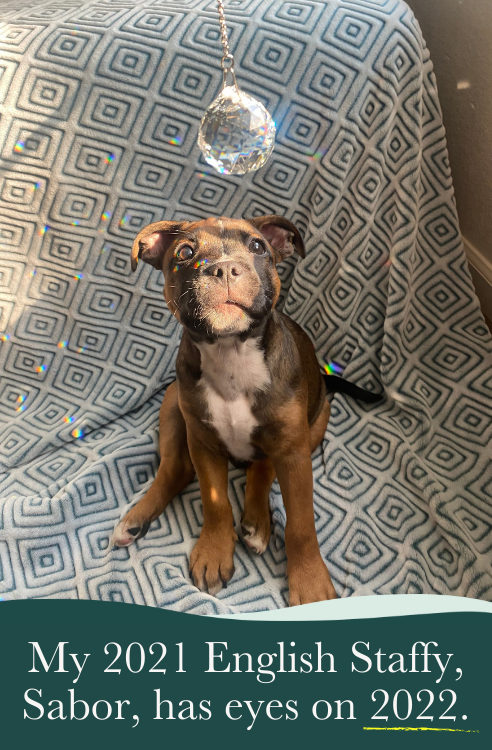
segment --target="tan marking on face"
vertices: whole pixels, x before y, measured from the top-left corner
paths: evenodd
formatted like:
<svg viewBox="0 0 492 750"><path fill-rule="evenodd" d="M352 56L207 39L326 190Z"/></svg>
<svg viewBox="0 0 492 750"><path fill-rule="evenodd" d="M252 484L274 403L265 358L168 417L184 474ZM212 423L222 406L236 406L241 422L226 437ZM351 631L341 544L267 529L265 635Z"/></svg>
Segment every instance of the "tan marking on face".
<svg viewBox="0 0 492 750"><path fill-rule="evenodd" d="M240 333L248 329L251 324L250 307L268 303L274 309L280 295L280 282L275 267L276 255L269 250L268 266L265 270L268 280L268 296L262 301L263 272L258 271L256 257L249 249L249 238L265 242L261 232L247 221L211 217L201 221L187 223L167 249L163 262L164 277L164 298L169 309L178 321L183 322L180 313L180 302L186 289L180 287L180 274L198 261L206 261L207 273L196 272L192 280L188 271L187 280L191 280L187 286L192 292L182 303L190 303L196 296L196 303L193 314L197 321L201 320L211 335L226 335L230 333ZM195 248L195 254L188 264L180 265L178 271L174 273L177 262L174 256L181 246L189 243ZM149 235L149 248L155 242L158 234ZM232 268L240 272L231 274ZM189 306L185 314L190 315ZM213 269L217 269L218 273L214 274Z"/></svg>
<svg viewBox="0 0 492 750"><path fill-rule="evenodd" d="M274 296L272 302L272 309L274 309L278 301L280 295L281 287L281 283L277 273L275 272L274 277L273 275L274 291Z"/></svg>
<svg viewBox="0 0 492 750"><path fill-rule="evenodd" d="M181 322L177 303L174 297L174 290L171 282L166 279L164 287L163 292L164 299L168 308L176 319Z"/></svg>

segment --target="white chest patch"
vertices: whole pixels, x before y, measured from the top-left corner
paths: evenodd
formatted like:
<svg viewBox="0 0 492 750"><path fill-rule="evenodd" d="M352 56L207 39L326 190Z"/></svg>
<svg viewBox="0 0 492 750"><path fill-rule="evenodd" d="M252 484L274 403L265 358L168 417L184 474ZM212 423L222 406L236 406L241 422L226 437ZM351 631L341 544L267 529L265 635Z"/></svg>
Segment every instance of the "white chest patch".
<svg viewBox="0 0 492 750"><path fill-rule="evenodd" d="M262 353L253 339L242 342L233 337L226 339L222 339L212 344L205 343L198 346L201 356L201 378L199 383L206 400L211 425L215 428L228 451L236 459L246 461L253 457L253 448L250 443L251 435L257 424L252 409L256 391L265 389L270 382L270 377Z"/></svg>

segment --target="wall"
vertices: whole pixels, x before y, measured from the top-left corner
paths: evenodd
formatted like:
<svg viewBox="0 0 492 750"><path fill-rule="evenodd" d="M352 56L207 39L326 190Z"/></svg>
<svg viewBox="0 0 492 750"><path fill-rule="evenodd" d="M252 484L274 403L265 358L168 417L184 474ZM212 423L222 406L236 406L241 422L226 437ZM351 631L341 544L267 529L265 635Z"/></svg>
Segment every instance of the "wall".
<svg viewBox="0 0 492 750"><path fill-rule="evenodd" d="M418 19L434 65L447 136L450 160L461 227L476 289L486 315L492 319L492 0L406 0Z"/></svg>

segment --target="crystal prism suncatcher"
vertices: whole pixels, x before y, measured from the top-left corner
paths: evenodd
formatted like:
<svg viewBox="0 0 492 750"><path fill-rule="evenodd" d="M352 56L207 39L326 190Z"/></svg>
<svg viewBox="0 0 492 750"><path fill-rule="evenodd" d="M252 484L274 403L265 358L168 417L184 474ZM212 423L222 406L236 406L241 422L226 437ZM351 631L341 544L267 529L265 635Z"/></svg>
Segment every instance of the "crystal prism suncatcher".
<svg viewBox="0 0 492 750"><path fill-rule="evenodd" d="M199 131L198 144L207 162L220 173L231 174L241 174L261 168L269 157L273 149L275 137L275 125L270 115L261 102L241 91L234 85L225 87L206 111L202 119Z"/></svg>
<svg viewBox="0 0 492 750"><path fill-rule="evenodd" d="M242 174L257 170L263 166L273 150L275 137L275 124L263 104L239 89L234 70L234 56L230 53L223 0L217 0L223 55L221 62L223 74L223 89L206 111L201 121L198 138L198 144L207 163L221 174ZM228 77L232 80L232 85L227 81Z"/></svg>

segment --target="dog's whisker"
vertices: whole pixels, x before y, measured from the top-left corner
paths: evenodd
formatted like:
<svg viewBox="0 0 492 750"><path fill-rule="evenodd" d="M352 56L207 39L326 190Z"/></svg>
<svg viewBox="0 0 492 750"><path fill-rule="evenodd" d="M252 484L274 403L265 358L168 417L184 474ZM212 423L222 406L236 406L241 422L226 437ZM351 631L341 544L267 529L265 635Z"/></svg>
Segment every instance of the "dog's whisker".
<svg viewBox="0 0 492 750"><path fill-rule="evenodd" d="M218 313L214 310L213 310L208 314L210 315L214 315L214 317L209 321L210 323L210 333L212 336L215 330L214 322L218 315Z"/></svg>
<svg viewBox="0 0 492 750"><path fill-rule="evenodd" d="M172 311L171 309L171 311L174 317L176 317L176 313L179 308L175 300L174 299L170 300L167 300L164 298L167 305L169 306L171 302L175 305L176 309L177 310Z"/></svg>

